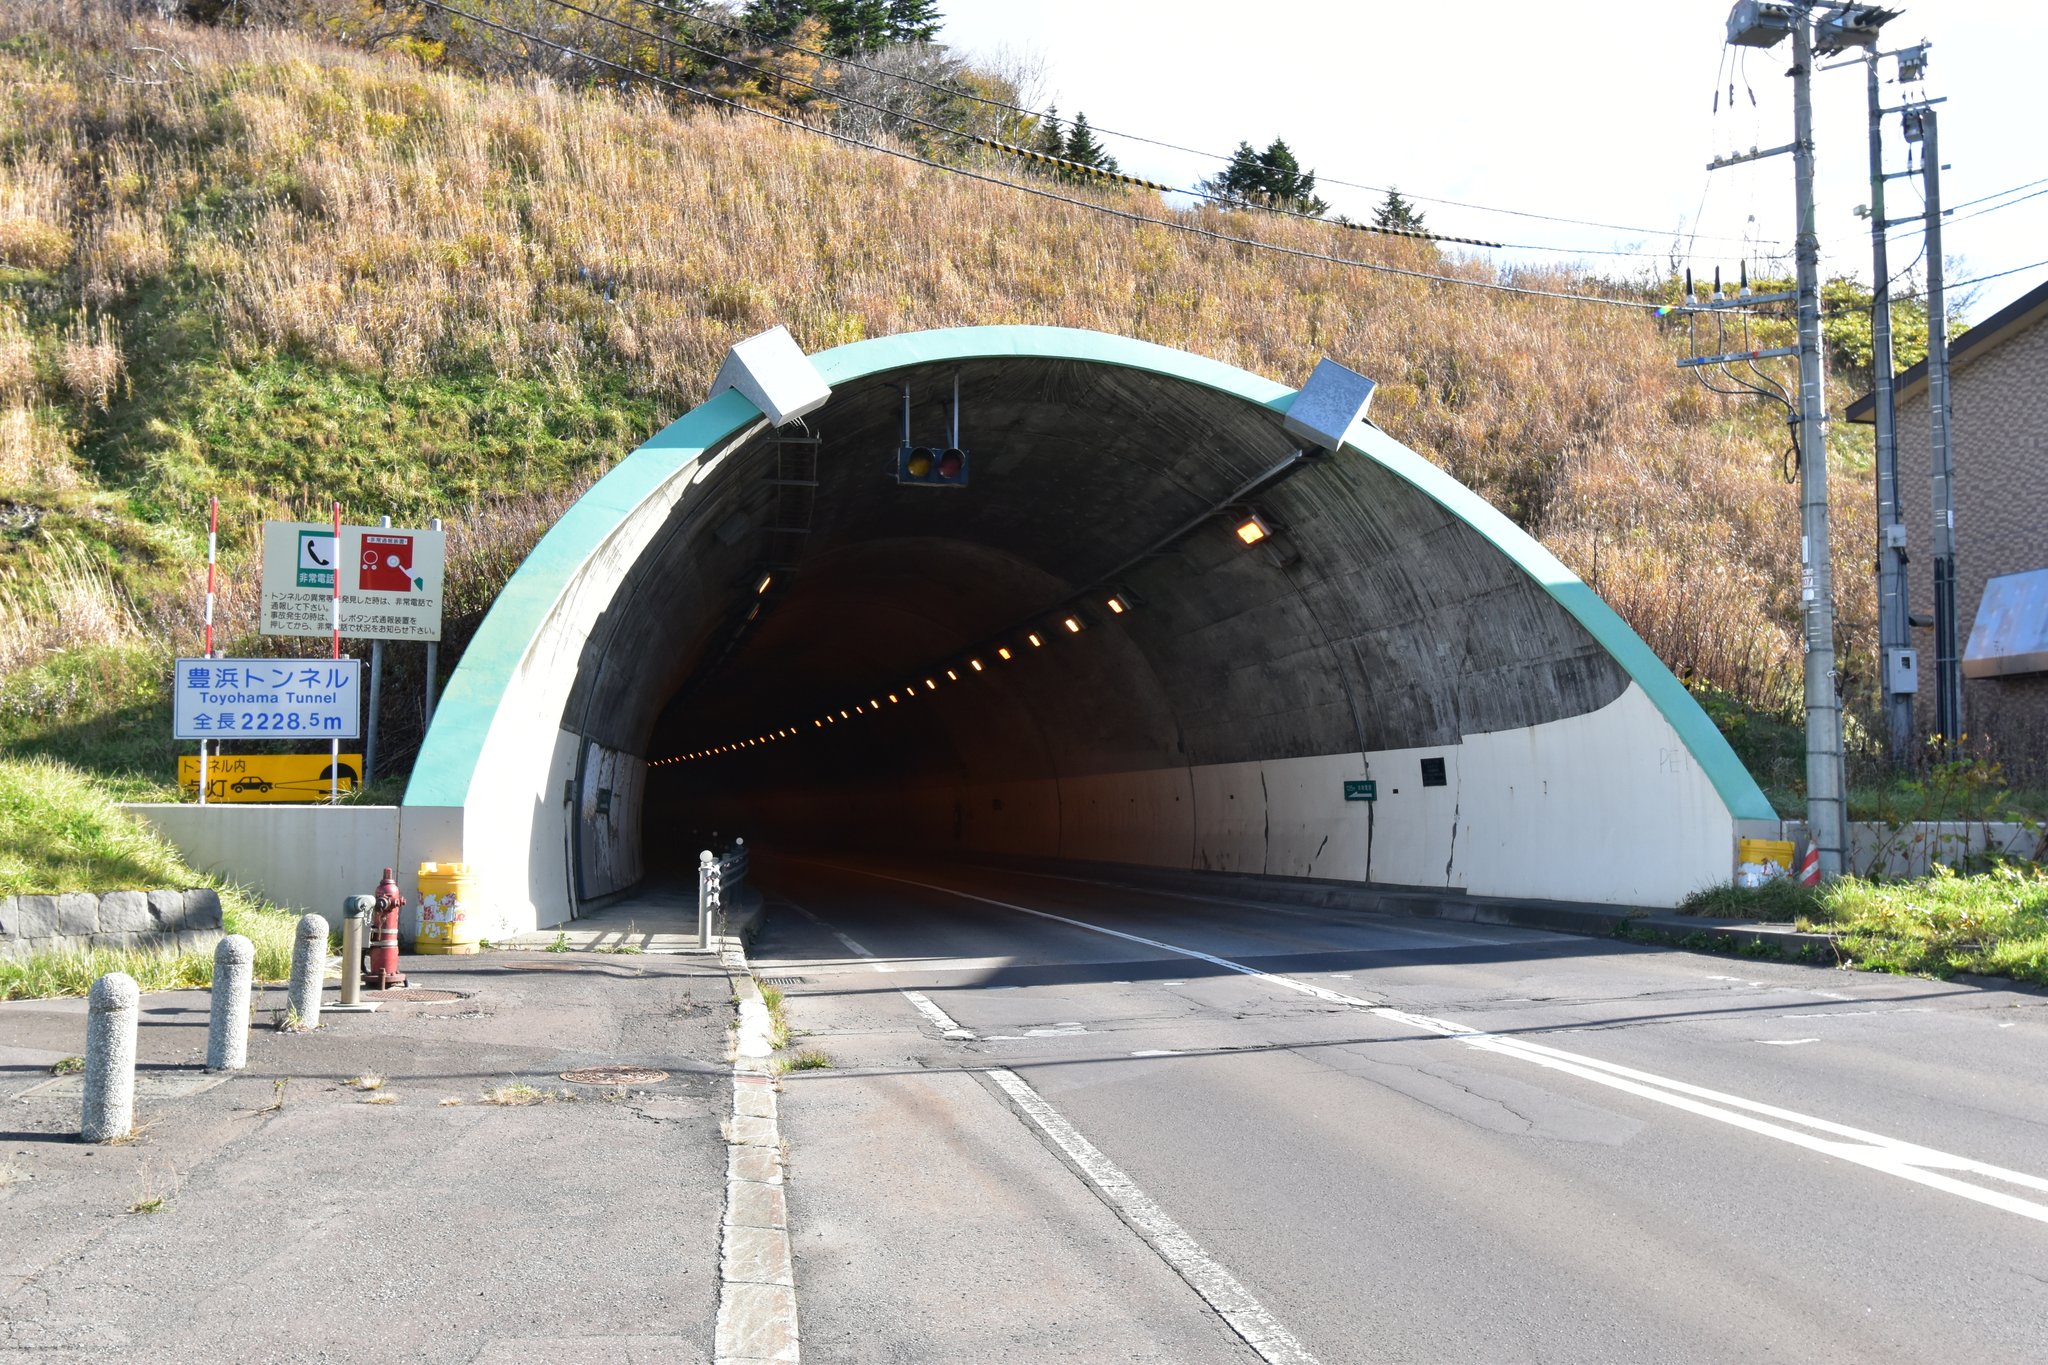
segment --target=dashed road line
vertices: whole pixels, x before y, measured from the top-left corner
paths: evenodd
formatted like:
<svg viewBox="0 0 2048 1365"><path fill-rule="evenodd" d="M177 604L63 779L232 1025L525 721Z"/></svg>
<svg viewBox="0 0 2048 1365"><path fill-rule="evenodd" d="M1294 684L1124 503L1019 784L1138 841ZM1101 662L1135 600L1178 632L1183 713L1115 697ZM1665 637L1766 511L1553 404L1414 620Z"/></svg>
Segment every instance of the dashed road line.
<svg viewBox="0 0 2048 1365"><path fill-rule="evenodd" d="M940 1007L921 992L898 986L898 990L918 1012L938 1028L942 1038L953 1041L974 1041L977 1035L954 1020ZM785 897L782 901L819 927L830 933L858 957L880 972L891 972L892 968L879 960L875 954L798 903Z"/></svg>

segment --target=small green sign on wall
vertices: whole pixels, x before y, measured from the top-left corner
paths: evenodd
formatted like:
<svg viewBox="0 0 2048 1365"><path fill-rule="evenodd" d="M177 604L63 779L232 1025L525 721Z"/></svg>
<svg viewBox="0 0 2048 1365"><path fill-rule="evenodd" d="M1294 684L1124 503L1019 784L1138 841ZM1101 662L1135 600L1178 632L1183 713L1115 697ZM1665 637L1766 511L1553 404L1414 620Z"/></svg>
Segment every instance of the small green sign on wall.
<svg viewBox="0 0 2048 1365"><path fill-rule="evenodd" d="M1376 801L1376 780L1346 780L1343 784L1344 800L1349 801Z"/></svg>

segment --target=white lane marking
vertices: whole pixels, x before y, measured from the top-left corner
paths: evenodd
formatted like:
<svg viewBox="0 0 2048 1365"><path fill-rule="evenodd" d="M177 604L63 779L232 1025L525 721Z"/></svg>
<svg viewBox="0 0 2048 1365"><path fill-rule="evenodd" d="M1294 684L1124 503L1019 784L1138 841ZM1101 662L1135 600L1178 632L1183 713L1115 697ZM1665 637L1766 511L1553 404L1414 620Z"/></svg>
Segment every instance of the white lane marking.
<svg viewBox="0 0 2048 1365"><path fill-rule="evenodd" d="M1936 1173L1958 1171L2048 1193L2048 1180L1737 1096L1517 1038L1485 1033L1460 1024L1383 1006L1290 977L1268 973L1231 960L1060 915L949 888L855 868L843 870L991 905L1207 962L1281 988L1370 1012L1378 1017L1569 1075L2038 1221L2048 1222L2048 1206ZM1814 1133L1828 1133L1848 1141L1831 1141ZM1800 1132L1783 1124L1794 1124L1815 1132Z"/></svg>
<svg viewBox="0 0 2048 1365"><path fill-rule="evenodd" d="M1819 1038L1799 1038L1793 1039L1758 1040L1762 1045L1781 1046L1793 1046L1817 1043Z"/></svg>
<svg viewBox="0 0 2048 1365"><path fill-rule="evenodd" d="M924 994L899 987L899 991L922 1014L940 1029L943 1037L955 1040L971 1040L976 1036L972 1031L962 1027Z"/></svg>
<svg viewBox="0 0 2048 1365"><path fill-rule="evenodd" d="M1146 1058L1185 1055L1180 1051L1168 1049L1146 1049L1131 1052L1129 1055L1135 1058Z"/></svg>
<svg viewBox="0 0 2048 1365"><path fill-rule="evenodd" d="M970 1041L977 1037L972 1031L961 1026L924 994L898 985L897 990L927 1019L938 1027L944 1039L956 1041ZM893 972L891 967L877 959L875 955L851 938L825 922L802 905L791 900L785 902L806 918L835 936L851 951L868 962L875 970L885 973Z"/></svg>
<svg viewBox="0 0 2048 1365"><path fill-rule="evenodd" d="M1029 1028L1024 1035L990 1035L987 1041L1022 1041L1035 1038L1079 1036L1091 1032L1085 1026L1077 1022L1065 1022L1052 1025Z"/></svg>
<svg viewBox="0 0 2048 1365"><path fill-rule="evenodd" d="M1111 1208L1187 1282L1262 1359L1272 1365L1317 1365L1317 1359L1274 1318L1228 1270L1212 1257L1153 1200L1014 1071L995 1067L984 1072L1009 1098L1017 1112L1046 1136Z"/></svg>

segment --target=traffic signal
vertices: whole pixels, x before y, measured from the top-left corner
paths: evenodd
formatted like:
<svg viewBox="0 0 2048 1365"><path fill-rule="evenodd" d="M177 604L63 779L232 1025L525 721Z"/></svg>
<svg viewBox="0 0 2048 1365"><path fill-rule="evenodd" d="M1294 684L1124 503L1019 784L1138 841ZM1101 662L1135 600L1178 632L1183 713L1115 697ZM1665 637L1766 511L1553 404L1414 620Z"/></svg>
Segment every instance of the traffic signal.
<svg viewBox="0 0 2048 1365"><path fill-rule="evenodd" d="M898 483L908 486L965 488L969 481L968 453L956 447L937 447L915 446L905 443L899 449L896 478Z"/></svg>

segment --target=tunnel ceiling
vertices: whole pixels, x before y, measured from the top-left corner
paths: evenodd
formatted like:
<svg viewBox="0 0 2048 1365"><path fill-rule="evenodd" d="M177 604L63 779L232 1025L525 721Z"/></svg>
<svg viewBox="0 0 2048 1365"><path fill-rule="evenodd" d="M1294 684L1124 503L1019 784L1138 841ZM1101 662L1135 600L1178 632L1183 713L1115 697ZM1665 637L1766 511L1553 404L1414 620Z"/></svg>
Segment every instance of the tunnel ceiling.
<svg viewBox="0 0 2048 1365"><path fill-rule="evenodd" d="M1629 675L1577 620L1506 554L1406 480L1353 451L1318 456L1249 501L1278 532L1274 544L1245 549L1222 514L1100 586L1125 588L1139 605L1118 618L1086 589L1299 448L1274 410L1173 375L1080 360L1019 356L917 365L843 382L803 426L817 438L814 491L778 481L808 470L805 453L759 423L726 451L635 565L587 640L564 728L654 760L794 726L800 739L676 769L722 780L863 779L922 771L1003 775L1105 771L1431 745L1596 710L1621 694ZM947 400L957 377L973 483L965 490L901 488L892 479L905 383L911 388L913 442L944 444ZM806 536L771 535L769 528L815 492ZM989 671L952 685L937 672L978 650ZM818 727L819 718L881 699L883 716ZM1054 613L1078 600L1091 629L1068 639ZM999 665L991 652L1000 638L1019 656ZM1032 624L1047 641L1040 650L1022 642Z"/></svg>

